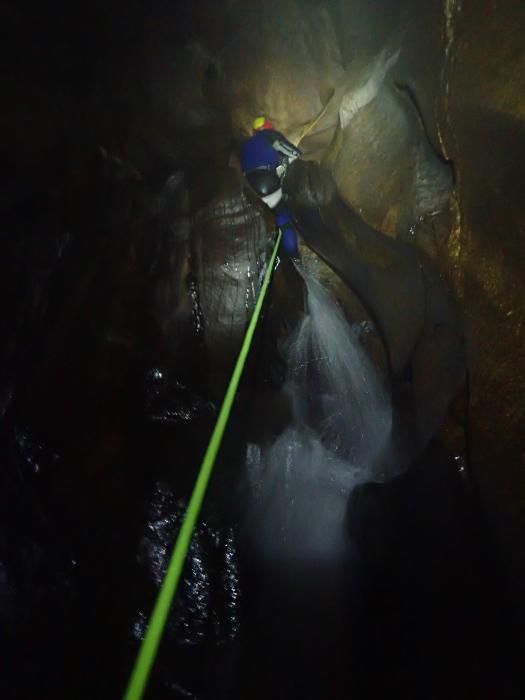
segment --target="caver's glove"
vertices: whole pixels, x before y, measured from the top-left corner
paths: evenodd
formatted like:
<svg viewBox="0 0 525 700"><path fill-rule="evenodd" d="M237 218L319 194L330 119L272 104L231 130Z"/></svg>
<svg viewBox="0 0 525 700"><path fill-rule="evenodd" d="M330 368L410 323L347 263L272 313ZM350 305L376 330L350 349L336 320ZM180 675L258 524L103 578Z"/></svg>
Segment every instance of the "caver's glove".
<svg viewBox="0 0 525 700"><path fill-rule="evenodd" d="M276 151L282 154L289 164L301 156L301 151L296 147L288 141L281 135L276 132L276 137L272 143L272 148Z"/></svg>
<svg viewBox="0 0 525 700"><path fill-rule="evenodd" d="M272 133L273 138L272 143L272 149L281 155L281 161L275 170L278 176L283 180L289 165L301 155L301 151L286 139L277 131Z"/></svg>
<svg viewBox="0 0 525 700"><path fill-rule="evenodd" d="M281 161L275 171L282 181L286 173L288 166L301 155L301 151L290 143L281 135L277 133L275 138L272 142L272 148L281 155Z"/></svg>
<svg viewBox="0 0 525 700"><path fill-rule="evenodd" d="M291 258L299 258L298 240L296 231L294 229L287 213L283 212L276 216L276 222L282 232L281 247Z"/></svg>

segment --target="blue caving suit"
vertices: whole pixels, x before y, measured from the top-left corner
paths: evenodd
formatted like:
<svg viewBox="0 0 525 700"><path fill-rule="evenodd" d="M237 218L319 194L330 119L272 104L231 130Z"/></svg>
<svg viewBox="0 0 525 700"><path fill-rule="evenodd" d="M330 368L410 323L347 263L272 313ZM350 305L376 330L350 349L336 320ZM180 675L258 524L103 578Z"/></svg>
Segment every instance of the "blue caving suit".
<svg viewBox="0 0 525 700"><path fill-rule="evenodd" d="M282 249L292 257L299 257L297 235L292 222L291 216L283 200L282 183L288 164L301 155L300 151L289 142L281 133L271 129L265 129L257 132L241 146L241 167L246 179L252 188L270 208L274 209L276 223L282 231Z"/></svg>

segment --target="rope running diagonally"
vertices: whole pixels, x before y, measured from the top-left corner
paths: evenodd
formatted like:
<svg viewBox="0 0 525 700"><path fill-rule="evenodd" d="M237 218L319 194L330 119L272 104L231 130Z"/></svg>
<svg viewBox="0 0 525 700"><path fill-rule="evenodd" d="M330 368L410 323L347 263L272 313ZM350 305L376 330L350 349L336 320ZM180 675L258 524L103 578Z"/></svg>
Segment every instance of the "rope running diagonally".
<svg viewBox="0 0 525 700"><path fill-rule="evenodd" d="M274 266L282 233L279 229L273 252L268 265L257 301L251 318L212 434L199 471L183 522L177 537L173 551L153 609L147 629L139 650L123 700L140 700L143 696L154 662L174 596L175 596L194 529L203 501L214 464L218 453L255 332Z"/></svg>

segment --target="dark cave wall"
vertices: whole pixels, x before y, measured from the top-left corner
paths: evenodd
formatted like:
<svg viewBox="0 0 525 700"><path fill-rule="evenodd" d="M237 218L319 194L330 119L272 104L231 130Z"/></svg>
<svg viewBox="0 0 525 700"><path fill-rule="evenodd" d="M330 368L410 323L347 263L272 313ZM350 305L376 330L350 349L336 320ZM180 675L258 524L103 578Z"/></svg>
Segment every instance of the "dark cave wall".
<svg viewBox="0 0 525 700"><path fill-rule="evenodd" d="M515 0L502 0L486 3L486 12L480 12L478 4L470 1L455 7L449 22L451 45L446 74L444 142L447 154L456 163L458 212L455 229L448 246L449 264L456 290L465 313L471 378L471 400L469 418L472 463L499 546L509 567L510 575L522 603L525 586L525 560L522 546L525 530L525 359L524 353L525 291L523 268L525 261L525 208L523 200L525 143L524 119L525 115L524 49L525 7Z"/></svg>

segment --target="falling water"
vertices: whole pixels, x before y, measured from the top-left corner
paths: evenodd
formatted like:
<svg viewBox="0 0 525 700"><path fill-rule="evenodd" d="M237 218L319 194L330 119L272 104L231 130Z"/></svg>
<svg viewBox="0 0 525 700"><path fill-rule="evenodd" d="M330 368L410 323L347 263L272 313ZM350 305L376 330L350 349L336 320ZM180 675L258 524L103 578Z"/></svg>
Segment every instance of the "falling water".
<svg viewBox="0 0 525 700"><path fill-rule="evenodd" d="M297 269L306 284L305 315L284 350L288 365L285 390L291 402L293 418L291 425L267 448L251 443L248 448L247 466L255 501L256 540L262 554L269 559L293 558L314 559L333 558L343 548L344 516L350 490L359 483L377 478L376 466L389 441L391 426L391 405L373 366L360 343L357 332L348 322L334 299L309 270L297 263Z"/></svg>

